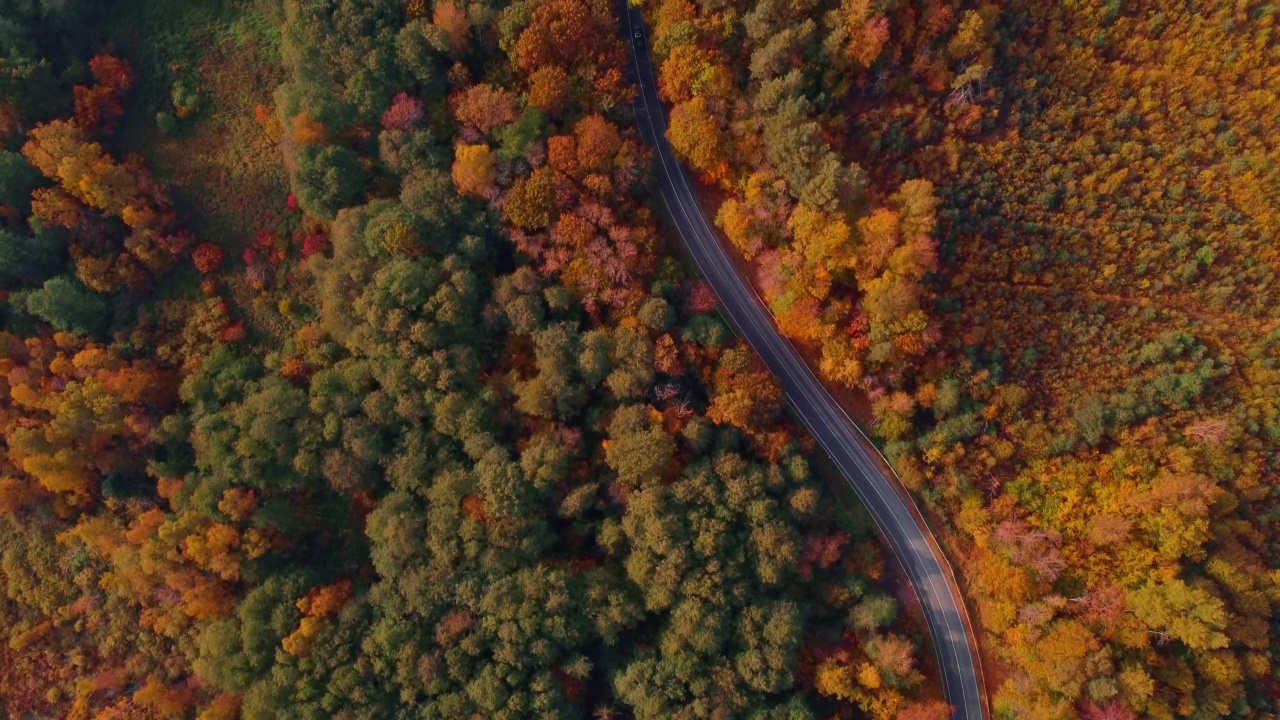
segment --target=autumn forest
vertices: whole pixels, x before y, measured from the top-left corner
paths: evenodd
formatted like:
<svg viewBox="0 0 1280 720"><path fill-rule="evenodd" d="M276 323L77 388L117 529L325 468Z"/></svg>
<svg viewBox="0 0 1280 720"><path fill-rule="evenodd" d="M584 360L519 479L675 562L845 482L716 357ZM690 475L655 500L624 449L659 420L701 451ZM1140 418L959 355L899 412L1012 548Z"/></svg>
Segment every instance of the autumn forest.
<svg viewBox="0 0 1280 720"><path fill-rule="evenodd" d="M625 0L0 0L0 717L94 720L478 718L947 720L952 714L924 610L893 549L701 275L658 188L656 151L637 129L637 52L651 57L671 148L696 182L697 206L784 335L868 436L890 482L916 503L954 574L982 675L983 716L999 720L1280 718L1280 228L1280 7L1265 0L636 0L646 30L628 33Z"/></svg>

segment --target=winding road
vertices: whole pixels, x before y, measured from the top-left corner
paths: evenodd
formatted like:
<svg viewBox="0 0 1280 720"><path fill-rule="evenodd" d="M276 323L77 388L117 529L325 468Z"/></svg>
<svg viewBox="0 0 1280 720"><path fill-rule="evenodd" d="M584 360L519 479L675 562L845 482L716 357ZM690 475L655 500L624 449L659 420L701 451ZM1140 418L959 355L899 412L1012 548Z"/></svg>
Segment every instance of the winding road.
<svg viewBox="0 0 1280 720"><path fill-rule="evenodd" d="M753 289L742 279L716 237L695 196L686 170L678 163L665 136L667 121L656 88L656 75L648 49L647 34L639 8L627 6L625 21L640 91L634 110L643 139L655 149L656 176L665 202L682 239L705 277L717 294L726 315L780 381L793 410L821 444L867 508L896 555L920 599L930 629L946 696L956 719L981 720L988 716L976 659L971 649L967 618L954 581L937 543L907 494L885 475L859 438L861 433L809 368L793 346L778 333L765 306Z"/></svg>

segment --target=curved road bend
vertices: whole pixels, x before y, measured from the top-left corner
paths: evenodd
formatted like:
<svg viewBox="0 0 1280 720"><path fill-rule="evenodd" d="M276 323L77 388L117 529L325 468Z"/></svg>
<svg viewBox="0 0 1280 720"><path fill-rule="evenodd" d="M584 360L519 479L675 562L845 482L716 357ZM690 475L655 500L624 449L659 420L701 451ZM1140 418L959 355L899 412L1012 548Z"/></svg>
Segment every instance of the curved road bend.
<svg viewBox="0 0 1280 720"><path fill-rule="evenodd" d="M782 384L791 406L829 455L866 506L898 558L921 601L933 640L947 699L954 709L954 718L982 720L986 713L960 602L950 590L942 563L928 537L929 530L919 522L854 434L859 432L792 346L776 330L762 302L738 274L716 238L694 194L686 171L677 161L665 136L666 118L656 90L656 77L647 46L647 35L639 8L627 7L627 39L631 48L641 89L634 109L643 138L656 149L656 167L661 193L682 238L707 281L713 286L727 315Z"/></svg>

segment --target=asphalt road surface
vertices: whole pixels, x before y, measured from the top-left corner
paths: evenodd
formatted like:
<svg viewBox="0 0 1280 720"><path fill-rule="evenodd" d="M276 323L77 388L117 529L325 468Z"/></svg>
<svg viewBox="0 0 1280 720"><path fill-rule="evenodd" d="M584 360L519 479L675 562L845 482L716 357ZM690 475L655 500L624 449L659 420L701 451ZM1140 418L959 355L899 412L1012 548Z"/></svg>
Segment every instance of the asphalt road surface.
<svg viewBox="0 0 1280 720"><path fill-rule="evenodd" d="M986 713L959 599L953 595L940 558L929 541L928 531L859 441L859 431L791 345L779 334L761 300L737 273L702 212L685 169L677 161L665 136L667 121L656 90L656 76L649 53L647 32L638 8L628 7L625 27L641 89L634 109L643 139L655 149L656 175L663 197L681 237L705 277L717 294L725 313L782 384L791 407L824 448L866 506L895 553L921 601L932 636L946 695L957 719L981 720Z"/></svg>

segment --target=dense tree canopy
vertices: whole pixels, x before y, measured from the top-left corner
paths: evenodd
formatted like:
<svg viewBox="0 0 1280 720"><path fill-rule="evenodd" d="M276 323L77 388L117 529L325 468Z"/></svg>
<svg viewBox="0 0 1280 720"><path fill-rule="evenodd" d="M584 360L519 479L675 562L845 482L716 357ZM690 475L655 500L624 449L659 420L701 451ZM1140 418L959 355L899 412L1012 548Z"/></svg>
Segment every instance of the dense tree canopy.
<svg viewBox="0 0 1280 720"><path fill-rule="evenodd" d="M599 0L285 0L257 3L0 2L0 642L0 716L77 718L718 717L938 720L949 713L921 650L928 631L910 603L901 608L866 516L827 485L771 376L718 316L710 288L693 278L660 220L649 151L631 125L630 55L613 4ZM907 489L917 495L958 571L979 631L996 718L1268 717L1276 713L1277 485L1277 191L1275 10L1264 1L1047 4L1030 0L648 0L643 3L674 150L704 184L702 201L785 333L876 436Z"/></svg>
<svg viewBox="0 0 1280 720"><path fill-rule="evenodd" d="M732 342L707 290L667 257L649 201L649 156L622 112L631 96L611 5L593 0L500 3L287 0L278 16L235 4L241 23L201 40L204 58L190 70L174 59L93 53L110 37L63 49L47 39L59 26L52 5L21 3L1 71L0 151L0 609L6 653L0 665L0 715L79 718L696 717L821 717L853 711L849 699L821 694L814 664L841 678L893 647L894 687L856 685L888 717L935 691L912 668L921 631L888 622L897 612L866 517L838 503L823 504L800 437L779 411L780 391L743 345ZM276 148L288 190L252 233L229 239L207 198L171 191L159 181L185 171L158 164L141 138L158 129L199 157L231 147L227 133L257 132ZM264 31L282 82L248 124L215 125L199 115L229 79L207 71L221 43ZM184 125L149 126L156 90ZM36 98L35 78L55 88L65 70L64 100Z"/></svg>

